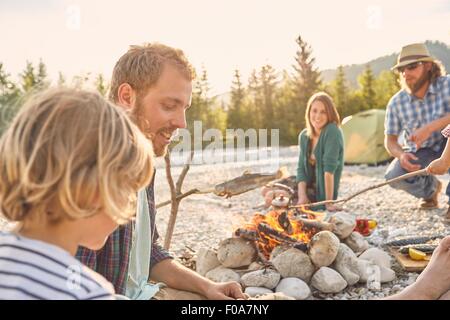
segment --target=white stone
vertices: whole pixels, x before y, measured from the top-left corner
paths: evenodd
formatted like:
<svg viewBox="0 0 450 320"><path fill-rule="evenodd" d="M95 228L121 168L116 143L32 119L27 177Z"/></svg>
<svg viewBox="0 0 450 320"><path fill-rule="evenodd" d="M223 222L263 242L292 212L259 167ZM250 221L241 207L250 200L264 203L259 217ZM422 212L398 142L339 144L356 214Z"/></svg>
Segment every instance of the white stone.
<svg viewBox="0 0 450 320"><path fill-rule="evenodd" d="M273 293L273 291L267 288L261 287L247 287L244 292L245 293L249 295L251 297L255 297L261 295Z"/></svg>
<svg viewBox="0 0 450 320"><path fill-rule="evenodd" d="M340 239L344 239L348 237L353 231L356 225L356 219L352 215L342 212L338 212L331 217L329 221L330 223L334 224L334 228L333 233L337 235Z"/></svg>
<svg viewBox="0 0 450 320"><path fill-rule="evenodd" d="M254 297L256 298L252 298L249 300L295 300L295 298L287 296L284 294L280 292L276 292L278 293L270 293L260 296Z"/></svg>
<svg viewBox="0 0 450 320"><path fill-rule="evenodd" d="M214 251L208 248L200 248L197 253L196 264L196 270L200 275L205 276L206 273L211 270L221 265L217 257L217 253Z"/></svg>
<svg viewBox="0 0 450 320"><path fill-rule="evenodd" d="M307 299L310 295L311 291L307 284L303 281L297 278L291 278L285 278L281 280L275 290L275 292L281 292L288 296L295 298L297 300L303 300Z"/></svg>
<svg viewBox="0 0 450 320"><path fill-rule="evenodd" d="M313 276L311 280L311 285L322 292L327 293L337 293L343 290L347 285L347 283L341 275L336 271L330 268L326 267L321 267Z"/></svg>
<svg viewBox="0 0 450 320"><path fill-rule="evenodd" d="M370 248L362 253L359 257L360 259L372 261L372 262L381 267L384 267L390 269L391 267L391 257L384 251L380 249L376 248Z"/></svg>
<svg viewBox="0 0 450 320"><path fill-rule="evenodd" d="M291 248L291 247L280 245L278 246L276 246L272 251L270 255L270 260L271 260L275 259L278 255L286 251Z"/></svg>
<svg viewBox="0 0 450 320"><path fill-rule="evenodd" d="M358 259L357 261L358 267L358 272L360 277L359 282L362 283L367 283L367 280L370 275L370 274L374 273L373 269L375 265L379 270L379 267L377 266L372 262L371 261Z"/></svg>
<svg viewBox="0 0 450 320"><path fill-rule="evenodd" d="M395 272L389 268L380 267L371 261L370 260L358 259L358 269L360 277L359 283L367 283L370 288L374 289L379 287L378 283L382 283L389 282L395 279Z"/></svg>
<svg viewBox="0 0 450 320"><path fill-rule="evenodd" d="M336 235L331 232L327 231L321 231L314 235L311 240L309 244L309 250L308 252L311 260L314 264L318 268L331 265L335 259L337 255L339 248L340 241Z"/></svg>
<svg viewBox="0 0 450 320"><path fill-rule="evenodd" d="M224 240L219 244L219 248L217 253L217 257L219 261L224 267L233 268L237 268L250 265L256 258L256 250L253 244L249 241L239 238L230 238Z"/></svg>
<svg viewBox="0 0 450 320"><path fill-rule="evenodd" d="M206 273L205 277L215 282L225 282L234 281L239 282L240 278L239 274L232 270L228 268L222 267L224 266L220 266L214 269L213 269Z"/></svg>
<svg viewBox="0 0 450 320"><path fill-rule="evenodd" d="M283 278L292 277L296 277L308 282L315 270L310 258L307 254L295 248L292 248L279 254L271 261L277 270Z"/></svg>
<svg viewBox="0 0 450 320"><path fill-rule="evenodd" d="M262 269L263 267L260 263L256 262L252 262L248 267L249 272L250 271L254 271Z"/></svg>
<svg viewBox="0 0 450 320"><path fill-rule="evenodd" d="M369 248L369 244L367 240L358 232L352 232L349 237L347 237L344 241L345 244L349 247L356 253L360 253L365 251Z"/></svg>
<svg viewBox="0 0 450 320"><path fill-rule="evenodd" d="M279 282L281 277L279 273L271 269L262 269L264 270L259 270L251 272L244 274L241 278L241 283L246 287L264 287L270 289L274 289Z"/></svg>
<svg viewBox="0 0 450 320"><path fill-rule="evenodd" d="M353 251L345 244L341 243L339 246L339 250L336 258L332 266L336 270L339 272L349 285L352 285L358 282L360 277L359 275L357 257Z"/></svg>
<svg viewBox="0 0 450 320"><path fill-rule="evenodd" d="M380 282L383 283L390 282L394 280L395 280L396 276L395 271L389 268L387 268L380 266Z"/></svg>

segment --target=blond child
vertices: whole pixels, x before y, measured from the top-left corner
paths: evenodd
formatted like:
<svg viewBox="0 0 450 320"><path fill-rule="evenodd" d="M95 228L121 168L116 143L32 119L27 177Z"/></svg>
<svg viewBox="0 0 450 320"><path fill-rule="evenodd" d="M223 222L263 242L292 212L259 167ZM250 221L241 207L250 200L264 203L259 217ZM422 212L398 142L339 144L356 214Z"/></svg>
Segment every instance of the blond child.
<svg viewBox="0 0 450 320"><path fill-rule="evenodd" d="M433 174L440 175L444 174L449 170L450 166L450 149L449 140L447 140L446 147L445 148L440 158L437 159L431 162L426 169L428 173ZM450 136L450 123L442 132L443 136L447 138L448 139Z"/></svg>
<svg viewBox="0 0 450 320"><path fill-rule="evenodd" d="M103 246L108 236L118 225L129 221L135 213L135 194L149 183L153 173L151 144L121 109L111 104L95 93L66 89L52 89L30 100L22 109L0 140L0 212L9 222L16 222L16 227L10 232L0 231L0 299L112 299L114 292L113 286L101 276L81 264L74 256L79 245L95 250Z"/></svg>

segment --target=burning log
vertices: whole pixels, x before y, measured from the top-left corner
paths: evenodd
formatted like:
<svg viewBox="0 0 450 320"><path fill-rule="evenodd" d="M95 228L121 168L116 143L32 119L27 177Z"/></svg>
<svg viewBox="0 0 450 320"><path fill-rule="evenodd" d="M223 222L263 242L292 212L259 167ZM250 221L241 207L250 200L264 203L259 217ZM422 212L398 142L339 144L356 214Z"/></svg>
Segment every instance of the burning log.
<svg viewBox="0 0 450 320"><path fill-rule="evenodd" d="M293 233L293 228L290 222L288 215L288 211L284 211L278 216L278 220L277 218L279 224L289 235Z"/></svg>
<svg viewBox="0 0 450 320"><path fill-rule="evenodd" d="M267 224L265 223L260 223L257 227L259 232L263 233L281 243L286 243L292 246L294 246L298 249L304 251L306 251L306 244L300 242L296 239L284 234L271 227Z"/></svg>
<svg viewBox="0 0 450 320"><path fill-rule="evenodd" d="M257 231L253 230L246 229L242 228L239 228L234 231L235 236L243 238L250 241L258 241L259 239L259 237Z"/></svg>

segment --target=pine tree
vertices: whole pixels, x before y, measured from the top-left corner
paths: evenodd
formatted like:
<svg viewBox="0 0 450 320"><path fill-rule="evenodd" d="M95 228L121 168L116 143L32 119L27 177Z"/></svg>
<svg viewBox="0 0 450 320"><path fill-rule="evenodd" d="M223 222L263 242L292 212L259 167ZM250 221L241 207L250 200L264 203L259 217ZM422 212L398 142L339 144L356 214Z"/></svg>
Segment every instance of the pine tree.
<svg viewBox="0 0 450 320"><path fill-rule="evenodd" d="M18 86L9 79L10 75L5 71L3 67L3 63L0 63L0 136L6 129L10 122L13 118L20 108L20 99L22 94Z"/></svg>
<svg viewBox="0 0 450 320"><path fill-rule="evenodd" d="M343 67L344 66L338 66L337 73L335 78L332 82L330 87L330 91L334 101L337 109L339 113L342 118L349 115L348 111L348 94L349 90Z"/></svg>
<svg viewBox="0 0 450 320"><path fill-rule="evenodd" d="M35 70L33 65L30 61L26 61L26 66L22 73L19 76L21 80L21 84L22 90L26 93L30 92L33 88L35 88L38 81L36 78Z"/></svg>
<svg viewBox="0 0 450 320"><path fill-rule="evenodd" d="M304 116L308 99L317 91L321 84L320 71L314 66L315 62L315 58L312 55L312 50L309 44L306 42L300 36L296 39L299 49L296 53L295 59L296 63L293 67L294 69L293 81L294 99L293 103L298 107L298 114L301 120L301 125L304 126Z"/></svg>
<svg viewBox="0 0 450 320"><path fill-rule="evenodd" d="M246 93L241 80L241 75L239 70L235 70L231 90L231 97L227 121L227 128L242 128L245 121L245 105L244 107L245 99L245 95Z"/></svg>
<svg viewBox="0 0 450 320"><path fill-rule="evenodd" d="M262 128L269 129L273 127L274 115L274 111L275 107L274 102L275 93L277 88L277 77L275 71L273 67L269 65L264 65L261 69L259 73L259 80L262 100L261 109L262 112L261 117L261 122Z"/></svg>
<svg viewBox="0 0 450 320"><path fill-rule="evenodd" d="M290 77L288 72L284 70L282 73L282 77L276 93L275 116L273 120L275 127L279 129L280 143L291 145L297 143L297 137L300 130L300 123L298 113L298 107L293 103L294 99L292 84L292 80Z"/></svg>
<svg viewBox="0 0 450 320"><path fill-rule="evenodd" d="M262 107L263 100L261 87L260 80L255 69L251 73L248 82L248 86L249 104L247 108L247 115L246 119L247 125L243 128L253 128L257 129L262 128L262 118L261 114L262 110L261 105Z"/></svg>
<svg viewBox="0 0 450 320"><path fill-rule="evenodd" d="M375 78L370 65L367 64L362 74L358 78L358 82L360 86L360 94L364 105L363 110L371 109L376 107L376 101L375 82Z"/></svg>
<svg viewBox="0 0 450 320"><path fill-rule="evenodd" d="M62 87L64 87L66 84L66 79L64 75L63 76L62 72L58 72L58 75L57 86Z"/></svg>
<svg viewBox="0 0 450 320"><path fill-rule="evenodd" d="M377 100L377 104L376 108L385 109L388 103L392 96L400 90L400 85L398 81L398 77L395 73L391 71L385 70L380 73L376 80L375 85L375 89Z"/></svg>
<svg viewBox="0 0 450 320"><path fill-rule="evenodd" d="M106 96L106 94L108 89L108 85L106 82L102 73L99 73L96 78L95 81L95 86L97 90L102 96Z"/></svg>
<svg viewBox="0 0 450 320"><path fill-rule="evenodd" d="M48 74L47 73L47 68L45 64L44 64L42 60L40 60L38 66L38 68L37 73L35 77L36 79L36 83L35 88L39 90L45 89L49 87L50 83L47 78Z"/></svg>

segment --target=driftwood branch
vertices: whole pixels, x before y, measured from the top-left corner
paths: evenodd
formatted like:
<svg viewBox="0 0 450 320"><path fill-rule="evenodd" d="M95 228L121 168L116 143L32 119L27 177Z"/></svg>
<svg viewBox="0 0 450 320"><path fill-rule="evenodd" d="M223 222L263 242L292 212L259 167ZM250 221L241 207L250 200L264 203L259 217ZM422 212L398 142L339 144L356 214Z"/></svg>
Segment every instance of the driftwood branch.
<svg viewBox="0 0 450 320"><path fill-rule="evenodd" d="M181 193L181 188L188 171L189 171L190 167L194 154L194 150L192 150L189 158L186 164L183 168L181 173L177 181L176 185L176 189L178 193ZM181 197L180 201L182 199Z"/></svg>
<svg viewBox="0 0 450 320"><path fill-rule="evenodd" d="M171 200L164 203L167 204L171 203L171 211L164 241L164 249L169 250L172 237L176 221L176 219L180 202L183 198L189 195L194 193L198 193L197 189L190 190L190 191L184 194L181 193L181 188L184 181L186 175L190 167L191 162L194 154L194 151L191 152L190 157L187 163L183 168L181 173L175 185L171 172L170 152L168 151L164 157L166 165L166 175L170 189L171 195ZM158 208L162 206L161 203L155 207Z"/></svg>
<svg viewBox="0 0 450 320"><path fill-rule="evenodd" d="M193 194L208 194L213 192L213 189L209 190L202 190L196 189L192 189L184 193L179 194L176 196L176 200L180 200L184 198ZM167 205L171 203L173 201L171 200L167 200L156 205L157 210L158 209Z"/></svg>
<svg viewBox="0 0 450 320"><path fill-rule="evenodd" d="M386 181L369 187L359 191L357 193L353 194L348 197L343 199L333 200L327 200L313 203L297 205L291 206L291 208L312 207L329 204L345 203L350 200L357 196L370 190L373 190L389 184L416 176L423 175L428 175L426 168L421 170L409 173L403 175Z"/></svg>

